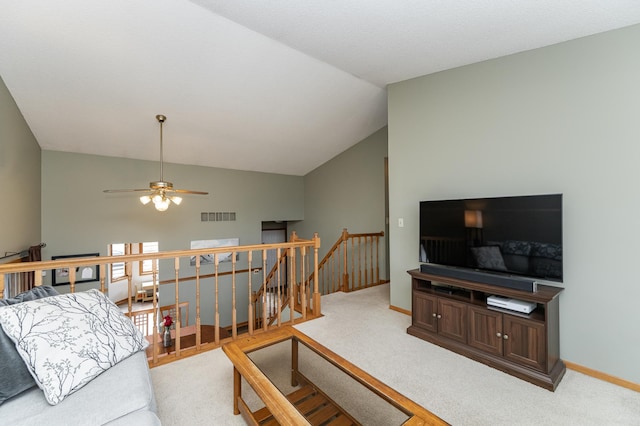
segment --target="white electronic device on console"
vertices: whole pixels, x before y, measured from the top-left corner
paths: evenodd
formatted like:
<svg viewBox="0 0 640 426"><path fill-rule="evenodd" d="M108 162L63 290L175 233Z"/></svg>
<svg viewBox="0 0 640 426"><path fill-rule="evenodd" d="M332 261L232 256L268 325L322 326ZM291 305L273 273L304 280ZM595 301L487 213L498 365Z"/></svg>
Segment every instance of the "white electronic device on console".
<svg viewBox="0 0 640 426"><path fill-rule="evenodd" d="M515 311L523 313L528 314L535 310L537 305L535 302L522 301L501 296L492 295L487 298L487 303L489 306L493 306Z"/></svg>

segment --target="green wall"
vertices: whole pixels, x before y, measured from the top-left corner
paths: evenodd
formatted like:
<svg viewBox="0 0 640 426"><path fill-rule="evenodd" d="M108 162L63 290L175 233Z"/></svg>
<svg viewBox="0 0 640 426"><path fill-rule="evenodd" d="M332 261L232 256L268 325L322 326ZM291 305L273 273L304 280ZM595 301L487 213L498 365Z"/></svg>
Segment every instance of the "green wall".
<svg viewBox="0 0 640 426"><path fill-rule="evenodd" d="M640 384L640 329L636 314L640 291L637 268L640 200L638 185L640 181L640 49L640 25L618 30L393 84L389 88L389 119L390 197L391 305L411 309L410 280L406 271L418 267L418 204L420 200L529 194L564 193L564 291L561 295L561 355L563 359ZM404 218L405 228L397 228L398 218Z"/></svg>
<svg viewBox="0 0 640 426"><path fill-rule="evenodd" d="M360 233L385 231L385 181L384 160L387 155L387 128L384 127L365 139L304 176L305 199L304 203L305 217L303 222L290 225L290 229L294 229L302 238L310 238L315 231L320 234L322 246L319 252L321 259L341 235L343 228L347 228L350 233ZM380 241L380 277L384 279L388 277L385 268L385 242L383 237Z"/></svg>
<svg viewBox="0 0 640 426"><path fill-rule="evenodd" d="M32 245L40 244L41 222L40 177L41 171L40 148L37 142L2 79L0 77L0 182L2 182L2 200L0 211L0 222L2 226L0 232L0 257L6 252L13 252L22 251ZM0 263L17 259L17 257L0 260Z"/></svg>
<svg viewBox="0 0 640 426"><path fill-rule="evenodd" d="M238 237L241 245L261 243L261 222L273 220L303 220L304 187L302 177L164 163L164 178L174 183L175 188L209 191L209 196L184 195L181 206L172 205L166 212L157 212L151 204L144 206L138 200L139 193L105 194L103 189L144 188L159 177L159 166L157 162L51 151L42 151L42 238L47 244L43 257L97 252L106 256L108 244L115 242L133 242L158 241L160 251L190 249L190 241ZM201 222L201 212L236 212L236 222ZM160 265L160 279L174 278L173 261L162 261ZM228 324L230 293L221 289L223 316L222 326ZM248 297L246 275L237 282L239 300ZM162 286L160 301L173 299L174 285ZM195 292L184 285L181 300L189 300L195 307ZM195 272L186 259L180 266L180 276L192 276ZM202 317L210 322L213 318L213 304L202 306ZM203 282L203 292L213 296L213 281ZM239 303L238 317L246 319L246 303ZM237 269L247 268L247 256L240 256ZM201 268L201 274L213 273L213 266L207 265ZM231 263L221 264L221 271L230 269ZM81 289L90 288L92 284L81 284ZM229 289L228 282L222 286Z"/></svg>

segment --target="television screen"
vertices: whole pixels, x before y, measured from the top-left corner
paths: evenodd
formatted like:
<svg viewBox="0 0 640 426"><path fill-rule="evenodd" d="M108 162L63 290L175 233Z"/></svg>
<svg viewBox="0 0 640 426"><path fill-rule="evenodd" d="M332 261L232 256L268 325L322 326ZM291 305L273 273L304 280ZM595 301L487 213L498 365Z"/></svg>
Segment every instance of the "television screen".
<svg viewBox="0 0 640 426"><path fill-rule="evenodd" d="M420 262L473 269L488 272L537 278L561 282L563 278L562 243L562 194L431 201L421 201L420 206Z"/></svg>

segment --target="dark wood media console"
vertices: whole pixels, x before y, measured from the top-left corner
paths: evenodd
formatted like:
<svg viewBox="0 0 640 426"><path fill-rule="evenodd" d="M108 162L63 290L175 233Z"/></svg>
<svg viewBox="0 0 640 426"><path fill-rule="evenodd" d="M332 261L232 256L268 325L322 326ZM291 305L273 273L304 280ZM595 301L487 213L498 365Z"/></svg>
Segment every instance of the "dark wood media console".
<svg viewBox="0 0 640 426"><path fill-rule="evenodd" d="M409 334L438 345L549 390L554 391L567 369L559 356L559 295L563 288L543 285L538 285L536 292L528 292L465 280L422 273L418 269L408 271L412 278L412 325L406 330ZM492 295L500 296L537 303L530 315L487 305L487 297Z"/></svg>

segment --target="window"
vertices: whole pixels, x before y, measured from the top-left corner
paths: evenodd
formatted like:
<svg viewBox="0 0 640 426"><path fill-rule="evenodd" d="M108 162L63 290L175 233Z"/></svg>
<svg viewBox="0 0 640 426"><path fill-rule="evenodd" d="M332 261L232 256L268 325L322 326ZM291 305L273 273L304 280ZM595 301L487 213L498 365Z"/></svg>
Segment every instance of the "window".
<svg viewBox="0 0 640 426"><path fill-rule="evenodd" d="M144 242L139 244L139 253L158 253L158 242ZM139 262L139 271L140 275L148 275L153 273L153 260L149 259L145 260ZM157 270L157 259L156 262L155 260Z"/></svg>
<svg viewBox="0 0 640 426"><path fill-rule="evenodd" d="M129 254L148 253L157 253L159 250L158 242L144 242L142 243L113 243L109 245L109 255L114 256ZM122 280L127 278L126 273L126 267L125 262L115 262L110 265L111 282ZM153 260L140 260L137 275L139 276L152 274L153 270ZM131 271L135 275L136 271Z"/></svg>
<svg viewBox="0 0 640 426"><path fill-rule="evenodd" d="M110 263L110 272L111 282L115 282L126 278L125 271L125 262ZM109 245L109 256L115 256L124 255L126 250L130 252L130 245L123 243L114 243Z"/></svg>

